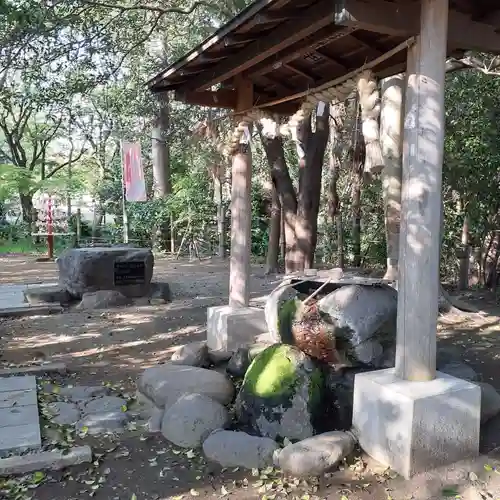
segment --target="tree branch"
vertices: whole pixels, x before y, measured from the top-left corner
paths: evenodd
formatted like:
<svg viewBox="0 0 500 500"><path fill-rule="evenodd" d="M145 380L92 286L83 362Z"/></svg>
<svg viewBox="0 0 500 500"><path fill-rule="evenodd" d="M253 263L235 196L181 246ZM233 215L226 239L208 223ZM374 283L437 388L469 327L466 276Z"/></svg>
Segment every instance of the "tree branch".
<svg viewBox="0 0 500 500"><path fill-rule="evenodd" d="M201 0L195 2L187 9L178 8L174 7L170 8L164 8L151 5L142 5L138 3L134 5L129 6L98 1L90 0L81 0L84 4L96 7L100 7L119 10L123 12L130 11L146 11L158 13L162 15L171 14L190 15L198 8L203 6L209 9L213 9L214 5L209 2Z"/></svg>
<svg viewBox="0 0 500 500"><path fill-rule="evenodd" d="M76 162L88 151L84 148L82 148L82 149L76 157L72 157L67 161L53 168L50 172L46 174L45 178L47 179L51 177L56 173L62 169L68 166L71 163Z"/></svg>

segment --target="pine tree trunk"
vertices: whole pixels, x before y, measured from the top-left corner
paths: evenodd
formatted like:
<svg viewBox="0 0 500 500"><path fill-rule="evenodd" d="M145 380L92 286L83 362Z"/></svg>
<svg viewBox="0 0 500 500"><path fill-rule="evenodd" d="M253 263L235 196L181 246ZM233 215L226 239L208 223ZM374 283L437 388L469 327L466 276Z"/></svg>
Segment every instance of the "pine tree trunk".
<svg viewBox="0 0 500 500"><path fill-rule="evenodd" d="M399 74L382 81L382 101L380 127L380 137L384 162L384 168L382 172L382 187L384 206L387 255L387 265L384 279L398 280L399 242L401 201L402 151L402 135L404 100L404 93L405 78L403 74Z"/></svg>

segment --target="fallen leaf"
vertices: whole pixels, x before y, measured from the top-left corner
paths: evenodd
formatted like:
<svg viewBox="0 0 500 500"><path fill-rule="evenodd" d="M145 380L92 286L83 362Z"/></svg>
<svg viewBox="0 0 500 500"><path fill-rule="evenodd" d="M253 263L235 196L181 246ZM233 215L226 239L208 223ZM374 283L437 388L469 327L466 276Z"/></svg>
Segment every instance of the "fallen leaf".
<svg viewBox="0 0 500 500"><path fill-rule="evenodd" d="M41 471L38 471L33 474L33 482L34 484L38 484L42 481L43 481L45 477L45 473Z"/></svg>

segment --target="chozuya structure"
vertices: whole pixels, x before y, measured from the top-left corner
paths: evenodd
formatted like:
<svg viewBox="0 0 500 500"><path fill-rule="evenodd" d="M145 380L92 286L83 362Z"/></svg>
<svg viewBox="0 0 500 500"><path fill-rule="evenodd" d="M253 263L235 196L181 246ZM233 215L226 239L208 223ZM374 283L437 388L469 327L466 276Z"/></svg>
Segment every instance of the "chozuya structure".
<svg viewBox="0 0 500 500"><path fill-rule="evenodd" d="M297 124L316 108L320 114L326 102L345 99L357 84L366 125L362 130L369 148L366 169L373 174L383 167L378 142L379 97L375 80L406 71L403 142L401 219L399 253L397 354L395 368L357 375L355 386L353 428L366 452L408 477L420 471L478 454L479 432L480 389L475 385L436 372L436 330L438 307L438 286L441 189L444 131L444 85L446 56L458 55L467 50L500 53L500 3L491 0L258 0L185 56L165 69L149 82L150 91L157 93L174 90L177 99L192 104L233 109L239 121L226 147L232 158L232 203L230 297L228 307L210 309L208 339L212 348L230 349L250 339L240 337L266 329L262 314L249 307L251 154L248 145L248 127L256 120L262 120L266 134L292 133ZM289 115L288 125L278 128L275 115Z"/></svg>

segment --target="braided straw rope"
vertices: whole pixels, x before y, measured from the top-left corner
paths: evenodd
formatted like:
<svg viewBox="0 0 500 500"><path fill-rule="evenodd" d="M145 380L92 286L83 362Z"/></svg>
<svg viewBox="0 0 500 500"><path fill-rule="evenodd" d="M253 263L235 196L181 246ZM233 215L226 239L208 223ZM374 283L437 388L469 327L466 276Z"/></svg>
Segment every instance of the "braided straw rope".
<svg viewBox="0 0 500 500"><path fill-rule="evenodd" d="M223 148L224 154L231 156L237 152L242 138L245 132L254 121L261 121L265 129L265 135L271 136L274 135L290 136L294 137L294 133L300 125L313 111L319 102L329 103L333 101L344 102L357 87L359 79L366 78L367 73L372 73L369 71L364 71L355 79L350 79L339 85L328 88L308 95L301 105L300 109L293 115L286 124L279 126L273 116L269 113L259 109L252 110L241 117L239 123L235 128L226 144Z"/></svg>

